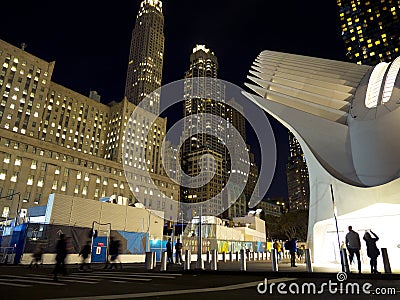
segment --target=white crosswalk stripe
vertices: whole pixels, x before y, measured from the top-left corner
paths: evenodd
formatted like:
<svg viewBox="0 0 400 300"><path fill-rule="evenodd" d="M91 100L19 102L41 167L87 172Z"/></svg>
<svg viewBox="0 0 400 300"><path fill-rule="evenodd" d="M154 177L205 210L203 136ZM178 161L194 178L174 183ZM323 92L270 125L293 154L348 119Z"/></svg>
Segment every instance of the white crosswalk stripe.
<svg viewBox="0 0 400 300"><path fill-rule="evenodd" d="M16 275L0 274L0 285L5 286L25 288L40 285L64 286L69 283L88 284L97 284L104 281L108 281L119 284L133 282L149 282L156 279L166 280L175 279L183 274L159 273L147 273L102 271L97 271L93 272L73 272L59 278L60 282L54 282L53 279L52 274L34 274L32 273L24 275Z"/></svg>
<svg viewBox="0 0 400 300"><path fill-rule="evenodd" d="M66 284L56 282L46 281L41 280L41 281L36 280L32 280L28 279L30 277L25 276L9 275L5 275L1 274L0 277L3 283L4 282L5 282L3 278L1 277L10 278L14 283L15 281L20 282L28 283L39 284L37 283L48 285L53 285L62 286ZM48 280L50 279L48 278L47 278Z"/></svg>
<svg viewBox="0 0 400 300"><path fill-rule="evenodd" d="M172 274L159 274L137 273L117 272L113 272L111 273L107 273L106 272L107 276L114 275L125 277L131 277L150 278L154 278L171 279L175 279L176 277L176 275ZM98 275L103 275L106 273L102 272L93 272L89 274ZM180 276L183 274L177 274ZM77 273L72 273L75 274Z"/></svg>
<svg viewBox="0 0 400 300"><path fill-rule="evenodd" d="M95 284L99 282L99 280L95 279L90 279L86 278L83 280L68 279L70 278L68 277L63 277L62 279L63 283L64 281L68 282L85 283L91 284ZM43 279L47 280L50 278L42 275L32 274L28 274L26 275L34 277L38 279Z"/></svg>
<svg viewBox="0 0 400 300"><path fill-rule="evenodd" d="M84 278L105 279L112 280L116 279L125 280L129 279L127 277L110 275L111 274L97 275L92 275L90 274L80 275L71 274L70 277L77 278ZM128 280L137 281L151 281L151 279L149 278L132 278Z"/></svg>

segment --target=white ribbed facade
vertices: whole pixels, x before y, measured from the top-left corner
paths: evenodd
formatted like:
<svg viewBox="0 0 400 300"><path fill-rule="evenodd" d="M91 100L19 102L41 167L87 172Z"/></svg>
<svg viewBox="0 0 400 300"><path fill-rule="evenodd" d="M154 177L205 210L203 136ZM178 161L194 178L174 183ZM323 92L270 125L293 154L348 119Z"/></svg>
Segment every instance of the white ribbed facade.
<svg viewBox="0 0 400 300"><path fill-rule="evenodd" d="M259 96L245 93L247 97L279 121L293 133L302 146L308 165L310 179L310 202L308 242L315 264L340 263L338 239L334 218L334 213L338 216L339 240L343 241L349 225L359 232L361 238L366 230L371 229L379 235L378 247L387 248L392 269L400 270L400 237L395 231L400 225L400 134L399 130L400 116L397 101L400 97L400 79L391 72L374 76L374 67L344 62L269 51L264 51L257 58L248 77L254 84L245 84ZM369 270L369 260L366 254L365 244L362 240L363 270ZM375 104L371 106L367 97L373 97ZM396 64L389 64L388 69L397 69ZM335 202L332 201L331 184ZM393 89L388 93L388 87ZM378 267L382 260L380 256Z"/></svg>

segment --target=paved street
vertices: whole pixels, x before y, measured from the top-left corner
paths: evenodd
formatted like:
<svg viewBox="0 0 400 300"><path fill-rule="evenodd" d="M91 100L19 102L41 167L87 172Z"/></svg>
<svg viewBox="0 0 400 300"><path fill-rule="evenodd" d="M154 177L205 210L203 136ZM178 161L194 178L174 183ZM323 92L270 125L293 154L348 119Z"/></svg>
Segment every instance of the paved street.
<svg viewBox="0 0 400 300"><path fill-rule="evenodd" d="M68 273L66 277L60 276L59 282L53 282L51 272L53 267L49 265L37 269L24 266L0 266L0 299L69 299L147 299L151 298L164 299L195 299L240 299L256 298L281 299L316 299L322 297L330 299L395 299L399 297L400 291L400 275L388 275L350 274L342 283L358 284L360 288L358 295L350 289L346 292L346 286L328 286L329 281L339 284L336 273L304 273L304 264L295 269L282 265L281 272L259 271L266 267L266 262L256 262L248 262L248 272L236 271L236 263L219 263L219 271L202 271L194 270L184 271L180 265L171 266L167 272L160 272L158 268L151 270L146 270L143 264L124 265L122 270L103 270L101 265L95 265L92 272L80 272L77 266L68 266ZM362 288L364 284L371 284L368 294L363 293ZM315 291L308 291L308 287L311 282L317 287ZM376 295L377 287L387 295Z"/></svg>

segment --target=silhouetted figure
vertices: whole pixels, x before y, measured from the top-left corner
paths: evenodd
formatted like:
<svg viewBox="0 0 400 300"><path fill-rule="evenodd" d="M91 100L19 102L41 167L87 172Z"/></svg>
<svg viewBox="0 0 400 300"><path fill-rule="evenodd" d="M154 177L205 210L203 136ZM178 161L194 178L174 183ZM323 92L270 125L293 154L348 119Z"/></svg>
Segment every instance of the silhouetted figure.
<svg viewBox="0 0 400 300"><path fill-rule="evenodd" d="M37 269L39 265L40 264L38 263L43 264L43 258L42 258L44 250L42 246L39 246L36 251L32 254L32 259L29 266L30 268L34 264Z"/></svg>
<svg viewBox="0 0 400 300"><path fill-rule="evenodd" d="M117 262L119 262L120 268L121 270L122 268L122 263L119 258L120 253L120 249L121 245L119 240L115 239L112 237L110 237L109 252L109 257L110 257L109 261L107 261L105 268L106 269L113 269L113 268L117 269Z"/></svg>
<svg viewBox="0 0 400 300"><path fill-rule="evenodd" d="M55 267L53 271L54 277L53 276L54 281L58 281L58 274L61 273L65 276L67 274L66 270L65 261L67 254L67 240L65 234L60 234L60 236L56 246L56 263Z"/></svg>
<svg viewBox="0 0 400 300"><path fill-rule="evenodd" d="M81 256L82 260L79 270L80 270L84 271L86 267L86 269L91 270L91 268L90 264L87 263L88 258L91 252L91 242L89 241L87 241L85 245L84 245L79 253L79 256Z"/></svg>
<svg viewBox="0 0 400 300"><path fill-rule="evenodd" d="M183 263L182 254L182 246L183 248L181 241L180 243L180 239L178 237L176 244L175 243L176 257L176 261L174 261L178 264L179 264Z"/></svg>
<svg viewBox="0 0 400 300"><path fill-rule="evenodd" d="M290 241L290 247L289 252L290 250L291 263L291 267L297 267L295 263L296 259L296 255L298 252L297 242L297 238L292 238Z"/></svg>
<svg viewBox="0 0 400 300"><path fill-rule="evenodd" d="M360 274L361 272L361 262L360 255L361 243L360 239L359 234L352 229L352 226L347 227L349 231L346 235L346 239L345 237L347 250L349 251L349 256L350 264L352 264L354 256L355 255L356 255L358 264L358 270Z"/></svg>
<svg viewBox="0 0 400 300"><path fill-rule="evenodd" d="M173 253L171 241L171 237L170 239L169 237L166 245L167 255L167 260L169 264L173 264Z"/></svg>
<svg viewBox="0 0 400 300"><path fill-rule="evenodd" d="M377 271L377 258L380 254L380 252L377 246L376 247L376 243L379 239L379 238L375 233L370 230L371 234L369 232L365 232L363 239L365 240L367 249L367 255L370 259L371 270L371 274L379 274L381 273ZM372 233L374 237L371 236Z"/></svg>

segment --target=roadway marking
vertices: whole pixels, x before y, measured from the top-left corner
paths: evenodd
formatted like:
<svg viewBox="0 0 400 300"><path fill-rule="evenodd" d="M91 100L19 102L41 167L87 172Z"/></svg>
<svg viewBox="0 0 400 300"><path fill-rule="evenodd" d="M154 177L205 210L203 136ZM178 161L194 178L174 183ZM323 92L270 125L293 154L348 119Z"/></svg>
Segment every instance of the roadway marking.
<svg viewBox="0 0 400 300"><path fill-rule="evenodd" d="M21 282L33 283L40 284L52 285L56 285L61 286L59 285L64 285L66 284L54 282L42 282L44 281L39 282L37 281L25 279L27 278L23 276L9 275L0 275L0 277L7 277L14 278L13 280Z"/></svg>
<svg viewBox="0 0 400 300"><path fill-rule="evenodd" d="M78 297L62 298L54 298L42 299L45 300L99 300L122 299L127 299L138 298L151 297L164 296L186 294L202 293L213 292L218 292L222 291L242 289L256 286L262 281L254 281L252 282L244 283L232 285L210 288L196 289L178 290L166 291L152 292L148 292L132 294L109 295L97 296ZM298 278L281 278L277 279L269 280L269 283L275 283L295 280Z"/></svg>
<svg viewBox="0 0 400 300"><path fill-rule="evenodd" d="M161 277L165 275L170 276L183 276L183 274L171 273L165 273L161 274L157 273L147 273L135 272L133 273L112 271L108 272L106 271L102 272L96 271L95 272L91 272L91 274L127 274L132 274L148 276L159 276ZM79 274L78 272L77 274Z"/></svg>
<svg viewBox="0 0 400 300"><path fill-rule="evenodd" d="M66 278L64 277L61 279L60 280L68 282L86 283L91 284L95 284L100 282L99 280L95 279L88 279L90 278L83 280L79 280L69 279L69 276L67 275L68 277ZM36 274L27 274L27 275L35 277L39 279L43 279L47 280L50 278L45 276Z"/></svg>
<svg viewBox="0 0 400 300"><path fill-rule="evenodd" d="M0 280L0 285L6 285L20 287L31 287L32 285L19 284L13 283L1 282Z"/></svg>
<svg viewBox="0 0 400 300"><path fill-rule="evenodd" d="M96 275L86 275L83 277L87 278L96 279L111 279L109 280L118 279L124 280L128 279L126 277L118 276ZM152 280L153 279L141 278L132 278L129 280L136 281L145 281L147 282ZM69 277L80 279L82 279L82 276L74 275L69 275Z"/></svg>
<svg viewBox="0 0 400 300"><path fill-rule="evenodd" d="M121 277L130 277L149 278L155 278L170 279L174 279L177 277L175 276L171 276L174 274L149 274L133 273L121 272L117 274L114 274ZM105 276L108 278L113 274L107 273L107 274L100 272L93 272L91 273L87 273L90 277L91 275L98 276ZM79 275L77 274L81 274L84 276L82 273L70 273L77 276ZM112 278L116 278L117 277L111 276Z"/></svg>

